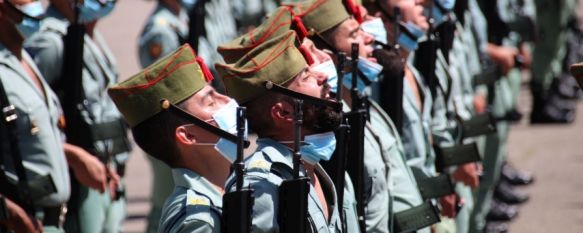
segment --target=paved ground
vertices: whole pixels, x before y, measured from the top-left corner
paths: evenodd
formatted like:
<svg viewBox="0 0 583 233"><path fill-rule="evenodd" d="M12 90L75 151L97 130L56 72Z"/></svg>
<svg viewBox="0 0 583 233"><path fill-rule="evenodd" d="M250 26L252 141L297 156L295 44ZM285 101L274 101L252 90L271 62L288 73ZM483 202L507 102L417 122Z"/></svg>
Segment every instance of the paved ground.
<svg viewBox="0 0 583 233"><path fill-rule="evenodd" d="M583 104L579 104L578 121L571 125L565 126L531 126L524 122L513 127L510 136L510 159L517 167L533 171L536 176L536 184L526 188L531 195L531 200L521 208L520 216L512 224L511 233L583 232L583 180L579 176L583 168L583 150L577 148L583 147L583 137L579 135L583 130ZM99 27L109 44L118 61L121 78L125 79L139 71L139 65L137 59L137 39L146 18L153 8L156 1L148 1L128 0L118 2L117 7L112 15L100 23ZM148 199L150 192L150 167L144 155L136 148L129 162L127 175L128 197L128 218L124 226L125 232L143 232L146 226L145 217L149 211ZM522 112L530 111L526 107L530 101L524 89L520 100Z"/></svg>

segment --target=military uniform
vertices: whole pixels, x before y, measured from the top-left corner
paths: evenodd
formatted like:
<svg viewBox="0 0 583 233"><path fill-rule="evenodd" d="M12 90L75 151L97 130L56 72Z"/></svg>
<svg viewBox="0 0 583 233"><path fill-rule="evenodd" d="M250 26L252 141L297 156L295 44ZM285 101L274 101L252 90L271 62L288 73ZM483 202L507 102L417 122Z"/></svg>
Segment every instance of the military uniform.
<svg viewBox="0 0 583 233"><path fill-rule="evenodd" d="M55 192L34 200L33 204L38 213L43 215L42 208L58 208L66 204L71 192L70 188L68 167L63 148L63 135L58 125L62 115L58 99L45 81L31 58L26 51L22 50L23 60L30 66L42 85L41 90L23 68L21 63L4 45L0 44L0 77L10 104L15 106L17 115L16 124L18 139L18 146L22 157L27 179L32 181L49 174L56 188ZM13 160L5 157L4 162L6 176L16 180L15 169L12 164L7 162ZM56 223L50 223L44 226L44 232L62 232L62 228Z"/></svg>
<svg viewBox="0 0 583 233"><path fill-rule="evenodd" d="M187 12L181 8L180 12L176 15L162 3L159 3L148 19L139 38L139 57L142 68L147 67L158 59L167 55L183 44L187 39L189 30L188 25L188 20L189 20Z"/></svg>
<svg viewBox="0 0 583 233"><path fill-rule="evenodd" d="M142 68L149 66L158 59L167 55L179 47L185 42L189 32L188 15L182 8L177 16L162 3L158 3L154 11L149 17L139 39L139 45L138 54ZM148 226L146 231L152 233L157 231L162 207L166 199L172 192L174 186L171 169L164 163L154 158L148 157L151 164L154 175L153 176L152 194L150 202L152 206L148 218Z"/></svg>
<svg viewBox="0 0 583 233"><path fill-rule="evenodd" d="M278 231L279 227L277 222L278 212L279 192L278 188L281 184L284 178L272 173L271 168L273 163L284 165L290 170L293 168L292 161L292 153L289 148L269 138L261 138L257 140L258 147L257 151L244 161L247 169L244 186L250 185L254 190L255 201L253 211L253 217L252 226L255 232L269 232ZM335 189L332 181L320 165L316 165L315 173L318 178L324 192L328 197L328 208L330 212L329 220L323 213L321 204L313 186L310 187L308 202L308 227L310 232L341 232L341 224L338 211L336 207L338 202ZM234 176L230 176L227 186L229 189L229 183L233 183ZM235 187L230 187L232 192ZM302 175L306 175L304 170Z"/></svg>
<svg viewBox="0 0 583 233"><path fill-rule="evenodd" d="M433 176L436 174L435 165L435 153L431 144L431 131L430 126L432 117L431 116L432 101L430 93L425 83L416 69L408 63L408 68L412 73L417 83L422 102L422 109L418 109L412 86L406 81L404 82L403 115L403 129L402 140L408 165L414 169L418 169L424 172L428 176Z"/></svg>
<svg viewBox="0 0 583 233"><path fill-rule="evenodd" d="M121 123L121 117L110 99L105 97L105 91L108 86L117 82L117 73L116 62L100 34L96 31L93 38L85 35L82 84L88 103L87 110L83 116L85 121L90 125L93 133L108 132L109 136L102 139L95 138L94 146L98 157L103 161L110 160L110 165L119 171L123 170L128 157L128 146L124 128ZM111 199L109 192L101 194L97 191L82 185L73 180L73 187L79 187L77 195L72 196L72 204L77 208L70 208L68 214L65 228L70 231L93 231L118 232L125 217L125 201L123 197L116 201ZM31 53L41 72L50 84L54 85L61 79L64 47L62 38L67 32L68 21L55 9L50 6L47 10L47 17L41 22L41 30L27 41L25 46Z"/></svg>
<svg viewBox="0 0 583 233"><path fill-rule="evenodd" d="M243 49L251 45L247 43L240 44L238 52L232 49L218 49L229 63L216 65L225 85L228 94L242 104L246 104L253 99L263 97L267 91L263 85L266 80L278 85L282 85L291 80L308 66L307 60L298 48L299 44L296 33L292 31L287 31L277 36L270 38L266 36L258 45L251 46L252 49ZM292 153L290 149L279 143L269 138L258 138L258 151L246 159L247 174L244 179L255 191L252 226L257 232L270 232L279 230L278 220L279 202L279 185L287 177L271 170L273 164L277 163L282 170L292 170ZM333 183L317 162L313 164L315 177L317 177L321 188L325 194L325 200L319 199L314 185L310 185L308 201L308 228L315 232L340 232L342 227L339 218L336 193ZM322 204L325 201L330 215L325 216ZM239 39L226 45L238 44ZM244 38L253 37L252 32ZM304 169L300 168L301 173L306 174ZM229 184L235 177L231 176ZM233 190L230 186L226 188Z"/></svg>
<svg viewBox="0 0 583 233"><path fill-rule="evenodd" d="M160 226L158 232L220 232L220 226L222 202L222 194L206 179L195 172L187 169L177 168L172 169L173 180L176 185L174 192L168 197L166 202L162 211Z"/></svg>
<svg viewBox="0 0 583 233"><path fill-rule="evenodd" d="M129 125L133 128L141 124L148 124L149 119L161 113L163 110L160 104L160 99L167 99L169 104L175 105L184 101L192 96L205 87L212 78L210 74L204 71L202 61L196 59L192 48L186 44L149 66L145 70L114 86L109 88L108 93L111 97ZM168 198L162 210L159 232L220 232L221 226L220 220L222 204L222 194L219 187L214 186L211 182L194 171L184 168L174 167L172 171L175 185L174 191ZM170 155L155 155L157 158ZM147 88L143 87L147 84Z"/></svg>

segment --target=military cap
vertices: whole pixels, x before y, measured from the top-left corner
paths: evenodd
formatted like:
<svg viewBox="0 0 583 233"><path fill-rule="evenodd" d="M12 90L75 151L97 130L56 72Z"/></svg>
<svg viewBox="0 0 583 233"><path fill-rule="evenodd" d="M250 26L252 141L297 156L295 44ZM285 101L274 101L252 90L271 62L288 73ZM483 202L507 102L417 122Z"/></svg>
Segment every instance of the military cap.
<svg viewBox="0 0 583 233"><path fill-rule="evenodd" d="M185 44L170 54L147 67L139 73L109 88L108 93L130 126L133 127L153 116L159 113L162 109L160 105L160 99L167 99L172 104L177 104L185 100L206 86L213 78L210 72L201 59L197 57L190 45Z"/></svg>
<svg viewBox="0 0 583 233"><path fill-rule="evenodd" d="M352 1L348 1L344 4L342 0L312 0L289 5L293 7L295 13L301 17L304 24L308 30L313 30L319 33L323 33L338 25L349 18L351 14L353 14L355 9L357 9ZM350 8L350 12L346 10Z"/></svg>
<svg viewBox="0 0 583 233"><path fill-rule="evenodd" d="M217 50L222 55L225 62L230 63L237 61L243 55L260 44L268 40L286 33L290 30L294 30L300 41L307 36L308 33L303 24L300 17L294 15L291 8L288 6L281 6L274 10L261 25L258 26L253 30L227 43L220 45Z"/></svg>
<svg viewBox="0 0 583 233"><path fill-rule="evenodd" d="M259 44L239 58L236 62L230 63L218 63L215 66L224 83L227 94L242 104L264 95L267 91L264 86L265 81L270 81L276 84L282 85L293 79L297 75L308 66L306 59L298 47L300 46L296 33L289 30L281 35Z"/></svg>
<svg viewBox="0 0 583 233"><path fill-rule="evenodd" d="M583 89L583 62L579 63L571 65L570 69L571 73L576 80L579 86L579 87Z"/></svg>

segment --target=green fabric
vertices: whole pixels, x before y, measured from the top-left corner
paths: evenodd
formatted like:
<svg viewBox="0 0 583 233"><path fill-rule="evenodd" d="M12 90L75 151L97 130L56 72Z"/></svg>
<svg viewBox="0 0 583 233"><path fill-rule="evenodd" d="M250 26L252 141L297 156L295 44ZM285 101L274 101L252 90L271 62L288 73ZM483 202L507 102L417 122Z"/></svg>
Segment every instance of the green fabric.
<svg viewBox="0 0 583 233"><path fill-rule="evenodd" d="M292 30L292 13L289 7L280 7L274 10L263 23L253 30L227 43L220 45L217 49L226 63L234 63L247 52L264 42L268 40L282 35L286 33L290 30Z"/></svg>
<svg viewBox="0 0 583 233"><path fill-rule="evenodd" d="M114 233L121 232L121 227L126 215L126 202L125 198L120 198L119 200L115 201L111 199L109 189L106 189L104 193L100 193L95 190L82 185L78 185L80 205L74 209L69 208L64 226L65 232L103 233Z"/></svg>
<svg viewBox="0 0 583 233"><path fill-rule="evenodd" d="M303 22L308 30L312 29L319 33L323 33L329 30L338 25L350 17L349 13L346 10L341 0L319 0L315 1L307 1L294 5L294 12L301 16Z"/></svg>
<svg viewBox="0 0 583 233"><path fill-rule="evenodd" d="M151 156L145 155L148 159L152 168L153 174L153 178L150 201L151 205L150 213L147 218L148 224L146 232L150 233L154 233L158 232L159 225L159 221L161 217L162 209L167 198L172 194L175 185L174 182L171 168L166 164L156 159Z"/></svg>
<svg viewBox="0 0 583 233"><path fill-rule="evenodd" d="M120 83L109 88L108 93L124 116L129 125L133 127L147 119L155 115L161 111L160 100L163 98L167 99L173 104L179 103L202 89L207 83L199 65L196 63L194 51L187 43L174 52L149 66L139 73Z"/></svg>
<svg viewBox="0 0 583 233"><path fill-rule="evenodd" d="M0 81L4 87L10 104L14 106L18 117L15 119L18 148L22 156L26 175L29 181L36 180L48 174L52 176L57 191L42 198L34 199L35 206L57 206L68 201L70 194L70 187L68 167L62 144L63 140L58 124L59 118L62 114L57 96L50 88L37 68L32 59L25 50L20 51L24 60L38 77L42 87L42 92L34 81L29 76L19 60L5 47L0 42ZM13 166L7 166L3 171L14 178L16 173ZM11 161L11 154L6 152L3 156L4 161ZM33 127L39 130L33 133Z"/></svg>
<svg viewBox="0 0 583 233"><path fill-rule="evenodd" d="M299 43L296 38L296 33L292 31L288 31L280 36L269 40L257 46L240 58L237 62L230 64L219 63L215 66L225 85L227 94L236 100L239 104L243 104L249 101L264 95L267 91L264 86L264 81L270 81L276 84L282 85L291 80L303 70L307 67L306 61L301 53L298 49Z"/></svg>

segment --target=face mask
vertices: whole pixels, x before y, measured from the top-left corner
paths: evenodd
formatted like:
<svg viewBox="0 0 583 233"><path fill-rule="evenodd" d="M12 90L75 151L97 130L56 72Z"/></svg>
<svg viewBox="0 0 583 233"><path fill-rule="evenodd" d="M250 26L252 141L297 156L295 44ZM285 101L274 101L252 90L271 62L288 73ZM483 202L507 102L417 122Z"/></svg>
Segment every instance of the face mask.
<svg viewBox="0 0 583 233"><path fill-rule="evenodd" d="M398 40L398 44L402 47L408 51L415 51L418 47L418 43L420 39L424 36L425 36L425 32L420 28L416 25L410 22L408 22L404 24L401 24L401 29L405 31L400 33Z"/></svg>
<svg viewBox="0 0 583 233"><path fill-rule="evenodd" d="M180 2L182 6L183 7L188 11L190 12L194 7L198 1L199 0L181 0Z"/></svg>
<svg viewBox="0 0 583 233"><path fill-rule="evenodd" d="M80 7L79 17L78 22L82 24L91 22L97 20L106 16L113 10L115 3L109 0L103 5L97 0L85 0L83 4Z"/></svg>
<svg viewBox="0 0 583 233"><path fill-rule="evenodd" d="M304 138L305 145L300 146L300 152L304 161L308 163L313 165L317 163L321 160L328 161L331 157L335 149L336 145L336 141L335 136L333 132L325 132L327 133L309 135Z"/></svg>
<svg viewBox="0 0 583 233"><path fill-rule="evenodd" d="M455 5L456 0L435 0L435 4L440 4L438 5L444 9L444 10L449 11L453 10L453 8Z"/></svg>
<svg viewBox="0 0 583 233"><path fill-rule="evenodd" d="M40 20L30 17L36 17L40 16L44 13L44 9L40 1L36 1L19 7L19 9L24 15L22 21L18 24L16 26L19 31L25 38L29 38L33 33L37 32L40 28Z"/></svg>
<svg viewBox="0 0 583 233"><path fill-rule="evenodd" d="M231 99L229 103L211 116L221 129L233 134L237 134L237 121L236 117L237 107L239 106L235 100ZM237 144L230 141L222 138L221 137L215 145L215 149L228 160L232 163L235 161L237 154ZM247 138L247 126L245 131L244 137ZM246 127L248 122L245 122Z"/></svg>
<svg viewBox="0 0 583 233"><path fill-rule="evenodd" d="M387 39L387 33L381 18L375 18L375 19L364 22L361 24L361 28L366 32L372 35L375 39L375 40L384 44L388 44Z"/></svg>
<svg viewBox="0 0 583 233"><path fill-rule="evenodd" d="M327 82L330 86L332 92L336 92L337 88L338 79L337 72L336 68L332 60L329 60L325 62L320 64L315 67L314 68L315 71L323 73L327 75Z"/></svg>
<svg viewBox="0 0 583 233"><path fill-rule="evenodd" d="M378 81L378 75L382 72L383 68L382 66L376 63L372 62L365 58L360 57L358 61L358 70L363 74L365 78L369 81L368 84L373 83ZM352 88L352 73L347 73L344 77L343 82L344 86L348 88ZM359 77L357 80L357 89L362 93L368 85Z"/></svg>

